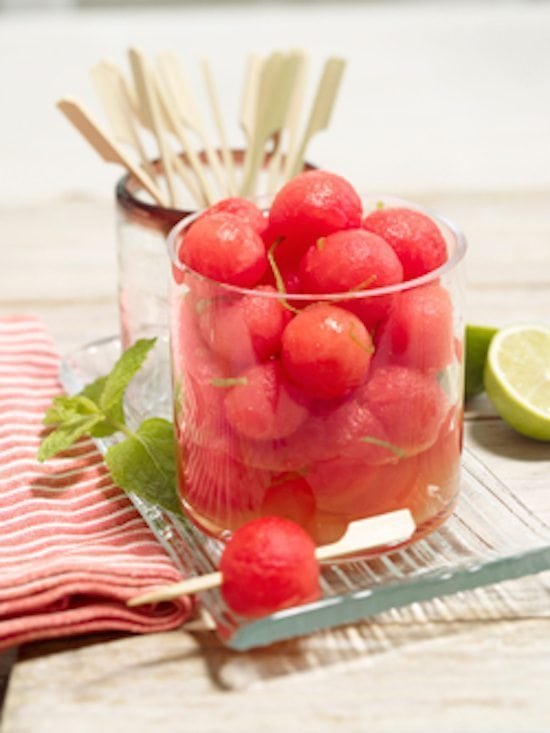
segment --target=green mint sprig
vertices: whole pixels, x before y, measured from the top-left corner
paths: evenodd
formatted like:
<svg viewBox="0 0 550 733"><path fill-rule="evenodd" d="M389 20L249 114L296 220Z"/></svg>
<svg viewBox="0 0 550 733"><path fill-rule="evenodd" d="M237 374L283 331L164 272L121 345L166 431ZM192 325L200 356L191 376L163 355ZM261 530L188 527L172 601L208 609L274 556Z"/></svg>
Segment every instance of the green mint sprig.
<svg viewBox="0 0 550 733"><path fill-rule="evenodd" d="M55 427L42 441L38 453L38 460L42 462L66 450L84 436L95 438L122 433L124 438L109 447L104 457L113 481L122 489L154 503L174 513L181 513L176 491L176 464L174 431L172 423L160 418L148 418L134 431L127 426L124 414L123 401L126 388L142 366L157 339L141 339L123 353L110 372L84 387L76 396L57 396L43 418L44 425Z"/></svg>

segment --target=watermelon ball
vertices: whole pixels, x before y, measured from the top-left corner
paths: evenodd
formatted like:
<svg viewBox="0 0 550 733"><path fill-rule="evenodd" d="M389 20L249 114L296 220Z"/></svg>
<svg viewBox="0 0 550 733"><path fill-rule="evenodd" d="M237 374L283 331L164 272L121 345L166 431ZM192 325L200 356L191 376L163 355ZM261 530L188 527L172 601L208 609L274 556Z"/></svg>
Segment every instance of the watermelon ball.
<svg viewBox="0 0 550 733"><path fill-rule="evenodd" d="M404 452L398 447L391 444L386 431L381 422L368 408L357 399L350 398L332 412L323 423L322 433L326 447L322 454L318 451L317 460L321 460L331 457L342 457L359 459L366 464L377 465L395 462L404 456Z"/></svg>
<svg viewBox="0 0 550 733"><path fill-rule="evenodd" d="M427 450L416 456L416 490L410 507L418 525L438 516L446 516L448 510L457 494L460 474L460 456L461 448L462 416L456 408L450 411L441 428L436 442Z"/></svg>
<svg viewBox="0 0 550 733"><path fill-rule="evenodd" d="M204 217L218 212L229 213L237 216L243 221L247 222L261 237L267 229L268 223L267 218L261 210L250 200L240 197L228 197L217 202L206 210L200 217Z"/></svg>
<svg viewBox="0 0 550 733"><path fill-rule="evenodd" d="M361 223L362 209L361 200L352 186L344 178L324 170L312 170L299 174L285 184L274 198L269 215L269 224L271 237L286 237L293 241L297 250L304 249L321 237L340 230L359 227Z"/></svg>
<svg viewBox="0 0 550 733"><path fill-rule="evenodd" d="M248 466L229 455L218 450L214 441L207 447L192 443L184 435L180 441L180 498L189 506L192 513L196 514L199 522L206 523L206 528L215 531L220 528L227 529L235 529L258 515L271 477L269 473Z"/></svg>
<svg viewBox="0 0 550 733"><path fill-rule="evenodd" d="M303 390L306 395L322 399L329 399L346 395L363 382L367 375L373 351L372 339L361 321L353 314L332 304L318 303L307 307L292 319L283 332L281 358L283 366L290 379Z"/></svg>
<svg viewBox="0 0 550 733"><path fill-rule="evenodd" d="M256 440L272 440L286 437L292 434L306 418L308 411L304 401L293 386L288 383L278 362L272 361L265 364L254 366L243 373L238 379L238 383L230 389L224 401L225 412L228 423L241 435Z"/></svg>
<svg viewBox="0 0 550 733"><path fill-rule="evenodd" d="M452 302L448 291L438 284L432 284L406 291L394 298L391 312L377 335L377 347L376 362L393 363L425 371L440 371L452 362L455 356L454 347Z"/></svg>
<svg viewBox="0 0 550 733"><path fill-rule="evenodd" d="M279 516L287 518L303 526L312 518L315 511L315 499L312 491L305 478L296 473L288 473L273 477L273 482L267 489L261 509L261 515Z"/></svg>
<svg viewBox="0 0 550 733"><path fill-rule="evenodd" d="M292 315L288 308L284 307L274 287L265 285L254 288L257 295L249 294L229 302L224 297L210 303L199 316L200 330L208 346L225 362L229 369L243 368L260 361L264 361L277 354L281 346L281 338L285 327Z"/></svg>
<svg viewBox="0 0 550 733"><path fill-rule="evenodd" d="M433 220L421 212L404 208L382 208L373 212L366 217L363 222L363 227L369 231L379 235L389 243L397 255L403 267L404 279L409 280L419 277L435 269L445 263L447 259L447 247L441 232Z"/></svg>
<svg viewBox="0 0 550 733"><path fill-rule="evenodd" d="M335 293L384 287L402 282L403 278L403 269L399 260L393 249L382 238L363 229L350 229L319 238L315 244L309 247L300 264L300 280L303 292L314 293ZM391 304L391 296L378 296L364 299L353 299L345 303L346 307L358 315L369 329L373 329L386 314ZM343 302L339 302L339 306L344 306Z"/></svg>
<svg viewBox="0 0 550 733"><path fill-rule="evenodd" d="M251 225L234 214L219 212L198 218L186 231L182 232L179 248L179 259L190 268L210 279L242 287L252 287L259 283L267 269L268 264L263 240Z"/></svg>
<svg viewBox="0 0 550 733"><path fill-rule="evenodd" d="M298 524L282 517L268 516L251 521L235 531L225 547L219 566L222 576L221 594L226 603L235 613L251 618L257 618L296 605L314 601L320 597L319 579L320 571L313 540Z"/></svg>
<svg viewBox="0 0 550 733"><path fill-rule="evenodd" d="M318 507L322 511L343 516L350 520L366 517L406 507L412 489L415 485L416 473L415 458L403 459L394 464L376 466L365 464L362 460L347 458L336 458L320 462L312 466L308 476Z"/></svg>
<svg viewBox="0 0 550 733"><path fill-rule="evenodd" d="M448 408L446 395L435 378L422 372L404 367L394 365L376 368L361 393L361 397L372 413L384 427L390 443L408 454L417 453L430 447L435 441Z"/></svg>

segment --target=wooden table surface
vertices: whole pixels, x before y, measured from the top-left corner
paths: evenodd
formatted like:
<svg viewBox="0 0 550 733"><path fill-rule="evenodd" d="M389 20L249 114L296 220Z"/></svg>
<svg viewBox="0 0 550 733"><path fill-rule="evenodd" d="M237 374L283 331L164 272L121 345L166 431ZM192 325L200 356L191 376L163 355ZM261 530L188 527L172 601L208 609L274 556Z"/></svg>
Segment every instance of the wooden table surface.
<svg viewBox="0 0 550 733"><path fill-rule="evenodd" d="M6 16L0 28L0 90L10 102L0 122L0 156L11 173L0 180L0 313L31 312L43 316L63 353L117 330L114 216L110 193L116 172L99 163L49 107L66 90L88 96L87 67L103 55L122 57L123 49L135 40L150 49L177 48L183 37L188 61L207 51L218 64L229 58L223 104L233 103L245 51L307 42L317 63L330 52L345 54L351 65L331 131L312 147L312 159L349 176L359 190L391 191L414 199L458 222L469 240L467 321L499 325L522 320L550 321L550 7L545 3L494 7L420 5L330 5L194 10L187 11ZM198 627L140 637L109 635L31 644L3 657L6 668L13 662L3 713L4 733L45 733L51 731L258 731L426 731L549 731L550 723L550 574L544 574L386 614L349 627L246 653L228 652L210 631ZM483 399L467 419L466 443L505 483L546 520L550 522L550 445L526 440L502 423ZM233 22L232 48L226 31ZM24 95L33 81L35 93Z"/></svg>

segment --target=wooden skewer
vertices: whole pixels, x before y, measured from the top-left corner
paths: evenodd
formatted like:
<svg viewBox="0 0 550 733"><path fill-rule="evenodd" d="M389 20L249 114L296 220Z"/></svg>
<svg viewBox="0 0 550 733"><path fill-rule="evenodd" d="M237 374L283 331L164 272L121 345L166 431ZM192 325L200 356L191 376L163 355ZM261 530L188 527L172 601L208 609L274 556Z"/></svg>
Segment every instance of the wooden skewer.
<svg viewBox="0 0 550 733"><path fill-rule="evenodd" d="M303 166L303 162L306 148L311 138L317 133L327 128L328 126L345 66L345 60L333 57L326 61L303 137L295 153L288 159L285 168L285 176L288 180L299 172Z"/></svg>
<svg viewBox="0 0 550 733"><path fill-rule="evenodd" d="M247 60L245 72L245 79L241 103L240 120L240 124L247 140L247 150L255 133L254 132L256 119L258 86L261 70L264 62L258 54L251 54Z"/></svg>
<svg viewBox="0 0 550 733"><path fill-rule="evenodd" d="M211 191L201 163L193 147L186 147L184 140L188 143L187 137L180 135L181 129L167 98L163 79L157 76L156 81L161 114L166 127L178 140L187 156L188 164L184 163L179 155L174 155L173 162L176 171L199 207L206 205L211 200L206 196L205 189Z"/></svg>
<svg viewBox="0 0 550 733"><path fill-rule="evenodd" d="M57 101L57 106L88 142L93 147L103 160L121 165L139 181L142 186L160 206L166 206L166 199L151 179L141 168L128 158L124 152L101 126L96 122L88 111L75 99L67 97Z"/></svg>
<svg viewBox="0 0 550 733"><path fill-rule="evenodd" d="M235 168L233 157L230 151L225 128L222 116L215 84L208 59L202 59L201 66L206 88L216 127L220 139L222 155L226 170L228 179L228 193L232 195L236 193L237 187Z"/></svg>
<svg viewBox="0 0 550 733"><path fill-rule="evenodd" d="M144 55L137 49L131 48L129 52L129 57L139 104L142 110L143 117L156 136L157 141L170 197L170 204L175 207L179 203L173 168L173 155L169 149L166 139L157 97L156 88L152 75L152 70L148 68Z"/></svg>
<svg viewBox="0 0 550 733"><path fill-rule="evenodd" d="M350 523L344 536L337 542L318 547L314 553L319 561L329 560L388 545L395 545L410 538L416 529L415 523L409 509L402 509ZM194 577L178 583L164 586L150 592L136 596L128 600L127 605L132 607L152 603L174 599L183 595L199 593L220 586L223 580L222 572L215 572L206 575Z"/></svg>
<svg viewBox="0 0 550 733"><path fill-rule="evenodd" d="M167 88L170 94L174 112L179 118L180 124L194 132L199 138L204 148L208 162L216 180L223 194L227 193L227 187L224 169L216 152L210 140L198 106L192 93L190 84L177 56L169 51L159 55L159 66L166 83Z"/></svg>
<svg viewBox="0 0 550 733"><path fill-rule="evenodd" d="M110 61L104 60L93 66L90 72L95 88L109 121L115 140L129 145L136 150L141 161L141 166L154 181L157 174L148 158L134 122L132 101L130 97L127 83L118 67Z"/></svg>
<svg viewBox="0 0 550 733"><path fill-rule="evenodd" d="M248 58L246 63L245 74L241 103L239 122L246 139L244 153L243 170L247 169L253 146L256 133L258 106L258 98L259 82L263 67L267 61L256 54L251 54Z"/></svg>
<svg viewBox="0 0 550 733"><path fill-rule="evenodd" d="M296 58L295 83L284 124L283 133L279 137L277 146L269 162L268 171L268 181L267 192L271 194L275 193L279 185L279 179L284 172L283 159L283 139L285 131L287 136L287 158L295 152L297 147L298 131L307 77L308 58L303 52L297 52L292 55Z"/></svg>
<svg viewBox="0 0 550 733"><path fill-rule="evenodd" d="M256 179L264 157L264 148L267 141L280 131L284 124L296 78L295 72L297 64L297 59L290 56L284 56L280 53L275 53L267 59L263 66L259 81L255 133L252 143L245 161L244 179L241 190L241 195L247 196L254 190Z"/></svg>

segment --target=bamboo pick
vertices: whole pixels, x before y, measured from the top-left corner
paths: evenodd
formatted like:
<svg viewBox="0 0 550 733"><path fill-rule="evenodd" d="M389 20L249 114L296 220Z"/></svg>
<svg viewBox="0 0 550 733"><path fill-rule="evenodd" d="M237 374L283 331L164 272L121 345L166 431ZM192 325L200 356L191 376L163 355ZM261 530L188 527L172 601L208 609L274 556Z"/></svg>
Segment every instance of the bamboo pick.
<svg viewBox="0 0 550 733"><path fill-rule="evenodd" d="M284 174L283 155L283 141L285 130L286 134L287 159L296 150L299 124L303 105L303 100L307 78L308 58L304 52L296 52L293 56L297 59L295 83L283 129L283 133L279 137L276 148L269 162L267 193L271 194L275 193L279 185L280 177Z"/></svg>
<svg viewBox="0 0 550 733"><path fill-rule="evenodd" d="M92 67L90 71L91 77L97 93L110 124L115 140L132 146L137 152L141 161L141 166L154 181L157 174L149 160L133 119L133 107L127 84L119 68L112 62L104 59Z"/></svg>
<svg viewBox="0 0 550 733"><path fill-rule="evenodd" d="M344 536L337 542L318 547L315 552L316 558L320 561L329 560L387 545L395 545L410 538L416 529L415 523L409 509L402 509L360 520L350 523ZM210 574L194 577L181 582L164 586L150 592L138 595L128 600L127 605L131 607L173 599L186 594L194 594L220 586L223 580L222 573L218 571Z"/></svg>
<svg viewBox="0 0 550 733"><path fill-rule="evenodd" d="M250 194L254 188L259 170L263 161L265 143L282 129L286 116L296 78L295 72L297 65L297 59L277 53L269 57L264 64L259 80L255 134L250 148L250 152L245 161L244 179L241 189L241 194L245 196Z"/></svg>
<svg viewBox="0 0 550 733"><path fill-rule="evenodd" d="M262 67L264 62L260 56L256 54L251 54L247 59L241 104L240 119L240 124L247 140L247 152L250 146L254 134L257 106L258 85Z"/></svg>
<svg viewBox="0 0 550 733"><path fill-rule="evenodd" d="M174 110L184 126L192 130L199 138L205 150L207 159L223 195L227 192L226 178L224 169L208 135L203 119L186 75L178 58L174 53L165 52L159 55L159 64L169 92Z"/></svg>
<svg viewBox="0 0 550 733"><path fill-rule="evenodd" d="M178 165L178 172L186 182L191 191L197 191L195 183L190 177L191 169L197 178L199 189L196 195L197 199L202 205L215 203L216 197L205 172L204 167L178 116L175 112L166 83L166 79L161 76L157 78L157 89L162 113L167 127L180 142L189 162L189 169L178 157L174 158L182 165Z"/></svg>
<svg viewBox="0 0 550 733"><path fill-rule="evenodd" d="M243 171L249 167L249 160L254 146L258 109L258 98L259 82L262 71L267 59L263 59L257 54L250 54L247 60L245 68L245 77L243 87L239 120L241 128L246 138L246 142L244 150Z"/></svg>
<svg viewBox="0 0 550 733"><path fill-rule="evenodd" d="M97 123L86 109L76 100L70 97L66 97L57 102L57 106L101 157L104 161L120 164L139 181L142 186L160 206L166 206L166 200L164 196L147 174L137 165L132 162L124 152L101 126Z"/></svg>
<svg viewBox="0 0 550 733"><path fill-rule="evenodd" d="M236 194L237 188L236 175L234 161L230 149L218 99L218 96L214 80L208 60L204 58L201 61L201 67L212 112L217 131L220 139L222 156L223 158L228 179L228 193L232 195Z"/></svg>
<svg viewBox="0 0 550 733"><path fill-rule="evenodd" d="M298 173L302 168L306 148L311 138L317 133L327 128L334 105L346 62L340 58L332 57L326 61L306 127L300 143L294 155L288 159L285 168L285 176L288 180Z"/></svg>
<svg viewBox="0 0 550 733"><path fill-rule="evenodd" d="M145 57L138 49L129 48L129 58L133 76L139 104L142 110L143 117L147 122L147 126L151 128L156 137L169 192L171 206L178 206L178 195L174 175L172 159L173 155L169 149L165 136L154 82L152 76L152 72L148 67Z"/></svg>

